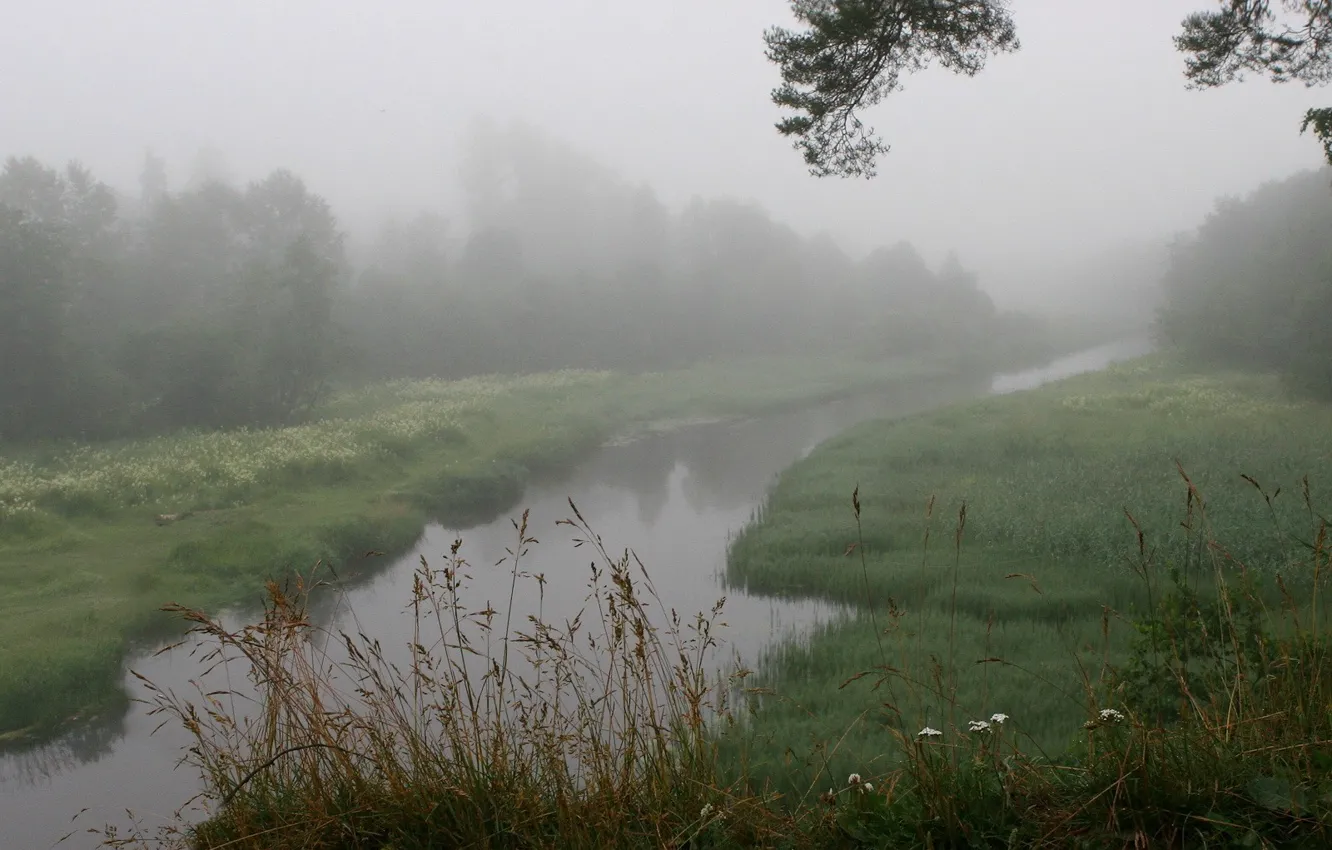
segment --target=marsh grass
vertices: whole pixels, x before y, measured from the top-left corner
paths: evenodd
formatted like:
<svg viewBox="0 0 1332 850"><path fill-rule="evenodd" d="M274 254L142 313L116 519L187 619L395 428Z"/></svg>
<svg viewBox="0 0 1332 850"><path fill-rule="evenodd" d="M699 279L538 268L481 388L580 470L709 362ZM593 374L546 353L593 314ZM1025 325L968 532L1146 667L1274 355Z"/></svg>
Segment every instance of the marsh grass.
<svg viewBox="0 0 1332 850"><path fill-rule="evenodd" d="M644 567L628 552L613 558L571 505L578 543L593 550L585 614L556 625L537 613L515 625L513 602L519 582L545 583L523 567L531 540L524 522L515 523L509 604L504 611L466 607L467 565L457 543L446 565L418 569L409 610L416 627L404 663L362 631L322 635L305 613L315 582L288 593L271 584L263 621L231 632L202 612L176 609L213 648L207 662L242 665L251 683L243 693L155 694L156 710L195 737L188 757L204 775L206 819L159 832L108 835L115 847L893 847L912 848L1325 847L1332 843L1332 688L1325 593L1332 544L1310 480L1299 480L1294 513L1254 476L1241 477L1255 518L1234 526L1238 504L1230 502L1219 526L1199 482L1179 463L1172 465L1175 518L1152 529L1131 510L1107 514L1106 523L1122 523L1117 566L1095 552L1082 578L1114 591L1098 604L1080 595L1077 579L1050 577L1060 564L1048 552L1019 572L1023 548L1010 543L993 559L994 531L970 502L946 509L933 497L918 511L913 563L896 535L885 536L855 488L839 529L805 544L834 550L845 575L813 581L814 590L859 587L859 613L798 643L776 646L755 672L712 677L719 607L686 622L660 603ZM1236 557L1231 533L1259 555L1260 569ZM876 556L891 542L897 549L892 574ZM1267 552L1256 546L1258 525L1266 525ZM782 517L770 504L765 526Z"/></svg>
<svg viewBox="0 0 1332 850"><path fill-rule="evenodd" d="M1180 508L1175 463L1179 461L1209 498L1209 515L1215 527L1224 529L1230 553L1253 569L1280 569L1293 550L1279 532L1306 521L1297 491L1302 476L1310 476L1315 504L1332 503L1332 443L1332 406L1292 397L1276 376L1194 371L1164 356L1152 356L1018 394L990 398L900 420L867 422L831 439L782 474L757 519L739 535L729 556L728 579L754 592L818 596L845 601L859 601L865 589L860 571L846 568L845 548L858 534L846 498L856 485L868 520L864 532L874 597L903 596L906 582L941 582L952 553L935 546L939 558L922 574L919 561L924 506L930 493L936 497L938 520L965 502L970 512L960 586L1018 599L1022 583L1004 581L995 565L1041 576L1042 610L1096 611L1102 601L1124 611L1137 584L1126 579L1124 541L1133 535L1126 507L1153 540L1167 542L1176 534ZM1240 474L1286 491L1272 503L1279 523L1253 507L1254 491Z"/></svg>
<svg viewBox="0 0 1332 850"><path fill-rule="evenodd" d="M248 684L242 689L204 690L185 697L149 686L154 713L184 726L195 740L187 758L204 776L207 820L147 831L108 829L105 842L114 847L694 847L760 844L798 846L803 830L761 796L736 796L718 781L714 729L729 716L726 682L713 677L714 626L722 606L687 620L661 604L645 567L629 552L613 557L570 502L576 545L592 550L585 609L569 621L546 622L539 609L520 624L514 606L520 582L544 587L545 578L524 568L532 538L523 515L507 563L513 589L503 609L467 607L471 566L462 556L460 539L443 565L420 562L407 611L415 624L405 663L363 631L328 633L312 625L306 604L321 582L298 583L290 590L271 582L263 620L233 632L202 611L175 608L207 646L204 665L239 668Z"/></svg>
<svg viewBox="0 0 1332 850"><path fill-rule="evenodd" d="M787 789L812 784L828 741L844 735L843 752L875 751L882 721L864 681L837 691L846 676L886 663L917 670L935 657L973 674L958 677L959 699L978 718L996 710L1013 715L1040 750L1060 754L1084 718L1080 668L1126 659L1134 632L1124 624L1156 616L1152 587L1169 587L1166 579L1143 580L1135 540L1149 540L1162 577L1177 567L1183 580L1206 598L1207 580L1190 582L1186 516L1190 491L1208 493L1207 516L1230 558L1256 577L1280 574L1299 597L1307 550L1291 538L1312 539L1310 506L1329 501L1318 483L1332 480L1326 435L1332 432L1332 408L1291 397L1275 377L1237 373L1197 373L1161 357L1150 357L1028 392L970 403L898 421L867 423L836 437L784 472L753 522L737 536L729 556L727 582L753 593L822 597L852 604L858 613L846 622L829 624L798 644L775 647L760 668L760 681L783 694L755 727L768 763L781 774L788 760L802 771ZM897 635L885 660L865 602ZM1279 588L1260 582L1267 606L1279 605ZM858 768L839 755L830 775ZM912 720L940 725L939 709ZM1180 468L1188 470L1191 489L1180 490ZM1003 657L1005 664L972 665L985 657ZM852 724L868 702L871 708L864 724ZM847 498L857 485L858 517ZM953 546L961 529L966 545Z"/></svg>
<svg viewBox="0 0 1332 850"><path fill-rule="evenodd" d="M660 603L647 570L629 551L613 557L571 503L574 544L592 550L585 608L558 625L514 608L519 583L546 581L524 565L533 544L523 516L507 561L512 591L503 607L468 608L469 565L457 540L445 564L418 567L407 609L415 628L405 654L383 646L360 627L334 633L314 627L305 607L322 583L272 584L263 619L233 631L202 612L175 608L205 643L204 665L242 668L244 688L200 689L186 697L149 688L154 712L187 728L194 741L186 757L204 776L203 821L104 834L110 847L1128 847L1323 847L1332 839L1332 670L1321 597L1332 560L1328 523L1306 500L1310 531L1289 573L1260 575L1233 561L1209 521L1201 493L1181 469L1185 503L1183 545L1168 553L1138 535L1133 570L1153 606L1128 623L1105 608L1099 647L1083 647L1062 660L1062 678L1022 664L993 631L964 632L956 608L919 617L890 600L841 628L858 628L867 663L837 686L819 669L826 705L803 702L798 709L826 725L855 710L857 717L825 740L815 774L793 785L775 780L754 734L770 705L794 704L780 685L749 687L745 670L728 679L715 676L716 626L723 604L687 620ZM1048 752L1030 731L1043 709L1076 718L1078 726L1061 752ZM967 514L960 509L943 542L961 562ZM1121 658L1108 651L1116 627L1132 632Z"/></svg>
<svg viewBox="0 0 1332 850"><path fill-rule="evenodd" d="M1288 474L1303 456L1325 473L1328 407L1286 400L1263 376L1187 374L1157 359L1038 391L893 423L871 423L826 444L786 473L766 507L732 549L731 580L772 592L820 595L855 602L859 612L800 641L773 647L749 681L742 733L722 742L723 761L744 766L743 782L809 806L820 792L867 845L903 847L1185 847L1202 846L1323 847L1332 842L1332 718L1325 590L1330 550L1316 482ZM1201 464L1221 497L1218 511L1183 463L1162 463L1174 484L1153 494L1136 477L1147 465L1150 433L1187 427L1180 454ZM923 474L963 482L972 500L923 498L909 514L897 507ZM1293 486L1284 493L1238 470L1228 482L1217 467L1235 456ZM880 789L843 812L836 790L851 772ZM1050 490L1032 495L1004 487L1016 477L1045 480ZM1067 409L1099 408L1102 421L1087 422L1060 416ZM1103 529L1082 533L1099 503ZM1008 530L1025 510L1031 527L1018 535ZM1217 411L1219 402L1244 393L1237 410ZM837 504L827 494L840 480L847 486ZM953 421L951 435L930 426Z"/></svg>

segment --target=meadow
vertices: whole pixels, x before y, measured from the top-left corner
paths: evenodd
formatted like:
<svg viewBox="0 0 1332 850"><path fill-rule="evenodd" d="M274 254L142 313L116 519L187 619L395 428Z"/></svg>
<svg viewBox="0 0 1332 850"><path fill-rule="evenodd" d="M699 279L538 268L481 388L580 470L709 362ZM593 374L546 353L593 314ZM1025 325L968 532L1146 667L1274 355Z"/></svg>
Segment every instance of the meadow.
<svg viewBox="0 0 1332 850"><path fill-rule="evenodd" d="M364 635L326 634L304 614L309 586L271 586L263 618L235 633L201 611L175 611L258 687L259 701L238 716L224 694L151 692L158 711L185 725L196 742L185 758L205 777L206 819L113 834L111 847L430 847L917 848L1326 847L1332 839L1332 662L1321 596L1332 561L1328 522L1319 507L1332 407L1291 396L1273 377L1195 370L1157 356L1032 391L854 428L788 469L732 549L729 580L774 593L826 596L854 604L858 613L799 642L776 647L754 669L713 676L725 605L693 617L662 609L646 569L629 554L610 553L571 505L575 543L591 550L586 615L554 624L535 618L496 641L496 612L470 598L463 542L440 564L421 562L409 602L417 624L410 665L390 664L378 643ZM530 546L525 514L509 553L513 583L541 580L522 570ZM529 671L515 674L510 645ZM347 650L330 662L327 645Z"/></svg>
<svg viewBox="0 0 1332 850"><path fill-rule="evenodd" d="M754 712L742 741L729 742L733 759L743 751L747 771L786 792L805 794L851 772L870 774L900 766L901 750L885 743L928 727L965 741L967 724L1001 714L1026 751L1058 759L1077 742L1095 700L1117 700L1109 670L1126 662L1143 623L1178 583L1208 598L1218 575L1262 577L1261 605L1280 614L1283 589L1305 604L1312 586L1309 557L1332 486L1332 406L1295 397L1272 375L1197 370L1157 355L1026 392L966 403L908 419L865 423L827 442L783 474L753 523L737 537L729 554L728 582L771 595L821 596L855 604L856 614L795 643L773 647L749 680Z"/></svg>
<svg viewBox="0 0 1332 850"><path fill-rule="evenodd" d="M568 371L517 377L483 377L454 381L398 381L339 392L307 423L284 428L185 433L113 444L31 444L4 448L0 460L0 740L40 735L86 711L119 711L121 663L134 646L178 628L158 610L168 602L213 610L236 604L259 605L264 579L292 574L322 560L353 572L366 551L398 552L411 544L429 519L457 525L487 519L518 500L529 477L560 467L610 436L663 425L663 420L745 415L913 381L944 379L940 369L919 363L791 358L704 364L687 369L641 375Z"/></svg>

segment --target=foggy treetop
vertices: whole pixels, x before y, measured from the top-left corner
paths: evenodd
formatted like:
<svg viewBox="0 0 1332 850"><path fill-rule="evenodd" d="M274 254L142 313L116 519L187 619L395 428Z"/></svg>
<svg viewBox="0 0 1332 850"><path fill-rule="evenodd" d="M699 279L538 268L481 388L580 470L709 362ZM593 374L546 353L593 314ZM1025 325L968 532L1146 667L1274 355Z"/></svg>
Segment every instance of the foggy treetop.
<svg viewBox="0 0 1332 850"><path fill-rule="evenodd" d="M57 165L77 158L114 187L134 186L146 146L165 158L175 187L186 185L199 150L224 151L222 166L242 185L283 166L297 172L331 202L352 240L368 240L384 213L434 209L456 222L463 202L460 154L465 129L476 115L522 121L565 141L627 178L653 186L666 207L679 211L695 196L750 199L801 233L829 232L855 256L897 239L909 240L933 264L955 248L1001 303L1032 303L1059 285L1034 271L1120 242L1153 238L1195 225L1219 194L1236 194L1319 161L1318 147L1297 130L1312 93L1259 80L1206 92L1187 91L1182 57L1171 42L1185 16L1208 5L1197 0L1122 0L1094 3L1016 0L1011 7L1023 50L997 56L975 80L929 70L865 118L894 145L874 184L814 181L772 126L781 114L765 95L781 78L764 56L763 30L784 23L785 3L757 0L614 3L590 0L523 0L502 4L394 0L377 4L316 0L274 4L250 0L202 9L168 0L129 0L115 4L56 0L11 6L0 39L7 74L0 74L0 156L32 154Z"/></svg>
<svg viewBox="0 0 1332 850"><path fill-rule="evenodd" d="M696 200L677 213L664 206L650 188L626 181L579 152L520 127L478 127L466 151L466 215L456 236L447 220L429 211L385 221L373 242L353 262L335 209L292 171L282 169L243 185L207 172L176 189L161 158L145 156L137 194L115 190L76 161L60 169L33 157L10 157L0 171L0 314L6 322L0 361L17 366L0 374L0 440L116 437L175 429L287 424L308 417L334 384L412 377L444 377L581 368L662 369L708 360L790 355L912 359L965 369L1049 355L1047 327L1028 317L1002 313L955 255L933 268L908 242L897 240L856 261L827 239L803 238L755 206L724 200Z"/></svg>
<svg viewBox="0 0 1332 850"><path fill-rule="evenodd" d="M25 73L0 76L5 164L0 180L0 307L9 323L0 357L25 367L3 377L0 438L103 437L166 429L286 423L307 415L335 382L576 367L663 368L713 358L803 354L945 358L975 367L1033 356L1049 347L1051 327L1012 311L1013 306L1145 321L1172 234L1193 229L1215 203L1318 161L1318 150L1292 130L1306 93L1265 83L1190 93L1172 34L1199 0L1140 0L1080 6L1029 0L990 20L998 0L966 0L949 8L978 13L973 31L936 20L922 35L974 81L923 72L874 114L892 127L896 152L874 185L811 181L771 129L771 107L754 89L774 76L761 48L771 4L740 0L719 14L714 4L459 4L243 3L207 12L149 0L109 8L62 3L25 7L0 34L0 53ZM1315 83L1322 69L1293 47L1276 57L1280 74ZM1172 310L1198 288L1186 254L1173 253ZM1204 37L1190 54L1193 79L1237 70L1212 53ZM1316 298L1322 268L1314 252L1297 258L1302 298ZM1184 342L1212 331L1176 322L1172 332ZM1264 350L1274 367L1304 370ZM827 8L879 10L873 2ZM1273 323L1295 321L1274 306ZM1225 292L1249 292L1238 277Z"/></svg>

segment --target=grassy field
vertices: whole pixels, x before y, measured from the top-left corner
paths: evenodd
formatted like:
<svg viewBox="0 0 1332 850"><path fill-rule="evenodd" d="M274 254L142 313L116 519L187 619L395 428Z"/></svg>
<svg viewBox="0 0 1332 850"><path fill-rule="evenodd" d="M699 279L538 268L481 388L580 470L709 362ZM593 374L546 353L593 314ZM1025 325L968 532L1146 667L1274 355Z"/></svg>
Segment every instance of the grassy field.
<svg viewBox="0 0 1332 850"><path fill-rule="evenodd" d="M1292 398L1273 377L1236 373L1198 373L1156 356L1019 394L992 398L898 421L866 423L827 442L783 474L756 520L732 545L727 579L753 592L830 598L855 604L857 614L798 643L774 648L747 684L767 690L747 731L746 769L792 794L824 790L832 777L886 770L903 752L890 742L927 726L953 734L971 721L1003 713L1027 750L1056 756L1077 739L1106 662L1122 662L1135 630L1123 620L1151 614L1146 576L1159 599L1171 567L1201 570L1198 540L1217 540L1209 555L1269 577L1280 571L1297 597L1308 587L1306 547L1318 528L1317 507L1332 504L1332 407ZM1190 502L1181 467L1205 500L1205 518ZM1127 510L1143 531L1147 549L1141 551ZM728 758L742 757L737 738ZM839 688L866 670L874 674ZM859 522L852 500L858 486Z"/></svg>
<svg viewBox="0 0 1332 850"><path fill-rule="evenodd" d="M0 740L47 730L80 711L113 710L122 698L120 664L135 640L175 626L157 610L173 601L209 609L261 598L263 578L309 567L319 559L346 564L368 550L400 550L411 544L429 518L458 523L486 518L516 502L529 476L560 465L606 438L669 418L710 417L758 412L863 390L941 378L938 371L916 364L796 359L704 365L681 371L632 376L610 373L564 372L525 377L391 383L339 394L308 424L283 429L185 434L112 445L12 447L0 455Z"/></svg>
<svg viewBox="0 0 1332 850"><path fill-rule="evenodd" d="M238 634L199 612L177 611L260 687L258 702L234 702L156 692L154 703L193 735L186 760L202 773L208 816L117 837L116 847L245 848L437 847L910 848L1324 848L1332 844L1332 647L1321 594L1332 566L1332 533L1317 508L1327 474L1332 407L1301 402L1261 375L1194 374L1163 359L1148 359L1042 389L851 430L789 469L732 552L731 579L776 593L819 595L852 603L858 613L797 644L776 647L755 671L715 676L723 604L695 617L666 610L634 557L609 554L580 515L566 522L591 561L584 617L515 625L514 644L494 640L496 612L470 598L464 546L439 565L421 564L409 600L419 638L409 663L392 663L366 635L332 634L308 622L304 596L274 592L264 617ZM532 540L523 520L508 551L513 585L544 580L523 569ZM333 663L323 646L347 648Z"/></svg>

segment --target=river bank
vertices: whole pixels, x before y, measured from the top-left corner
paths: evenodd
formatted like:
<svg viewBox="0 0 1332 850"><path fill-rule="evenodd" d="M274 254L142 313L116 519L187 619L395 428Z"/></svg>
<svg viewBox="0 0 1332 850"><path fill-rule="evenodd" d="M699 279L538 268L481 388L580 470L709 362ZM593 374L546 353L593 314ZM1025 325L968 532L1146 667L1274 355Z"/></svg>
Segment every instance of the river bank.
<svg viewBox="0 0 1332 850"><path fill-rule="evenodd" d="M547 574L544 603L548 616L571 616L581 606L587 562L555 522L568 516L570 496L612 549L631 545L651 570L667 603L682 613L706 609L726 595L725 652L754 660L763 647L835 617L842 606L811 600L774 600L724 587L725 553L732 534L745 526L776 474L830 437L867 418L904 416L973 396L990 385L936 381L890 384L890 391L854 393L845 399L757 417L719 404L737 399L711 399L712 423L668 428L626 427L637 439L605 441L569 471L532 481L519 504L530 509L533 528L541 541L530 569ZM186 798L196 779L187 769L171 770L182 748L191 743L170 726L150 737L159 720L137 705L127 713L111 715L45 747L0 762L0 820L24 829L0 838L21 846L57 834L75 811L89 807L80 825L122 820L126 806L154 823ZM402 615L421 556L435 564L460 534L466 556L480 568L473 575L475 598L496 601L506 597L510 586L504 571L483 568L504 558L515 534L507 514L476 527L460 528L461 523L432 523L400 559L387 558L357 581L342 581L346 591L323 599L315 610L317 622L327 627L353 629L368 623L386 648L410 641L409 619ZM134 657L131 669L180 692L187 692L199 666L186 647L163 655ZM1141 345L1100 348L1091 362L1080 356L1058 361L1056 372L1043 371L1039 380L1141 353ZM762 395L789 407L795 385L774 375ZM654 392L655 415L640 422L662 422L661 411L682 406ZM518 616L535 609L535 595L521 589ZM228 621L237 627L256 616L253 609L236 612ZM131 774L139 778L132 795L115 778ZM762 372L748 382L751 399L762 387ZM143 685L127 675L120 684L140 694ZM994 382L999 390L1015 379L1009 375Z"/></svg>
<svg viewBox="0 0 1332 850"><path fill-rule="evenodd" d="M1075 741L1087 718L1085 696L1106 664L1123 663L1138 632L1128 621L1151 615L1152 595L1172 588L1170 569L1186 570L1193 559L1270 578L1281 573L1298 603L1306 600L1308 542L1317 536L1318 513L1332 503L1332 406L1294 395L1274 375L1195 370L1163 356L1152 356L1022 393L998 396L902 420L868 422L830 440L784 472L764 503L759 520L739 534L729 553L728 582L749 593L845 602L858 613L769 650L753 683L781 696L760 700L747 767L784 788L808 788L849 772L886 770L899 755L882 745L889 730L960 729L969 720L1004 713L1030 749L1056 757ZM900 673L894 685L874 691L879 675L840 687L855 675L889 665ZM1282 594L1271 587L1272 617L1283 609ZM1191 581L1206 583L1213 572L1208 566Z"/></svg>
<svg viewBox="0 0 1332 850"><path fill-rule="evenodd" d="M119 681L122 661L136 644L177 627L157 611L163 603L178 602L211 610L260 598L263 579L304 570L319 561L353 569L366 551L397 552L410 546L430 520L463 527L487 520L517 501L532 477L562 469L612 436L640 433L670 419L730 417L786 409L855 393L888 392L923 383L966 381L927 364L794 359L703 365L680 371L637 376L579 372L447 382L419 381L376 386L333 398L313 423L286 429L181 435L123 444L30 450L0 464L0 498L8 507L0 529L0 737L38 737L91 713L121 713L125 697Z"/></svg>

